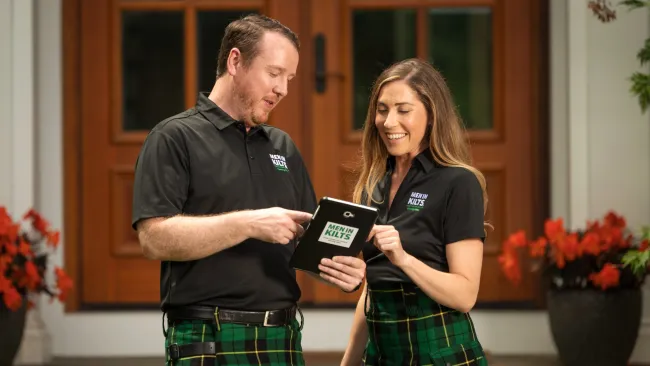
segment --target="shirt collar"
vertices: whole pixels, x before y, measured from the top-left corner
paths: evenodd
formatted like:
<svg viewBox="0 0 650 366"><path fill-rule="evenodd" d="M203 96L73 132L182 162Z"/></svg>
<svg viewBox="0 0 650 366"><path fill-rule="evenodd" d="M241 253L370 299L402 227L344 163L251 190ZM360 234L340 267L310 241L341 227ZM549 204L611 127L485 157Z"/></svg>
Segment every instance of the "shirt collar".
<svg viewBox="0 0 650 366"><path fill-rule="evenodd" d="M435 162L432 154L429 148L427 148L415 157L413 160L412 166L415 165L419 166L426 174L436 167L437 164ZM387 161L387 165L386 167L387 171L392 171L395 166L395 157L390 155Z"/></svg>
<svg viewBox="0 0 650 366"><path fill-rule="evenodd" d="M220 131L234 124L239 130L244 128L244 123L233 118L212 101L208 96L208 92L201 92L198 96L195 108L200 112ZM252 128L250 134L257 133L258 129L268 140L269 137L267 129L265 125L261 125Z"/></svg>
<svg viewBox="0 0 650 366"><path fill-rule="evenodd" d="M414 160L418 162L426 174L436 167L437 164L435 162L432 154L430 149L428 148L416 156Z"/></svg>

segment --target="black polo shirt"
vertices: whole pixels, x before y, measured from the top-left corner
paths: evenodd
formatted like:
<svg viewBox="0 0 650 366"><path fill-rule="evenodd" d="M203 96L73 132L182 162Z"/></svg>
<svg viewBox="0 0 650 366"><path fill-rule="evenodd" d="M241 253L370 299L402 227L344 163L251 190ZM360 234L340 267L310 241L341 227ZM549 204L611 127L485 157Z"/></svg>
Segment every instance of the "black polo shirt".
<svg viewBox="0 0 650 366"><path fill-rule="evenodd" d="M479 182L472 172L464 168L440 166L434 160L428 149L414 157L412 165L395 195L390 210L388 207L391 178L395 162L393 156L388 160L386 173L373 192L373 201L372 205L379 208L379 217L376 224L394 226L399 233L401 242L405 251L435 269L448 272L449 268L446 256L446 245L468 238L479 238L484 241L484 231L483 196ZM367 264L367 280L370 285L386 281L412 283L411 279L407 276L373 245L371 240L363 247L363 257Z"/></svg>
<svg viewBox="0 0 650 366"><path fill-rule="evenodd" d="M160 122L148 134L135 165L135 171L132 222L133 226L141 219L179 215L213 215L239 210L275 207L312 212L316 209L316 199L306 167L296 146L289 136L281 130L267 125L257 126L246 133L244 124L233 119L201 92L195 107ZM247 310L263 310L285 308L295 303L301 295L296 279L295 270L287 265L296 245L278 245L250 239L228 249L203 259L183 262L165 261L161 262L161 306L163 310L171 306L195 304Z"/></svg>

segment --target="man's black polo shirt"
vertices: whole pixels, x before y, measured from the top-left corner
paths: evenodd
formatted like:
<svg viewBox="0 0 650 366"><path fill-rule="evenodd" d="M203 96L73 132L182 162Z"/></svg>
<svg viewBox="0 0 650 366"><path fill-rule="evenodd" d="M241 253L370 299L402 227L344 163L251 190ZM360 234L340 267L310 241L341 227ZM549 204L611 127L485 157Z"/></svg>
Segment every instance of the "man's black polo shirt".
<svg viewBox="0 0 650 366"><path fill-rule="evenodd" d="M274 207L313 212L316 206L316 199L308 173L297 147L285 132L267 125L257 126L246 133L243 123L234 120L201 93L195 107L161 122L152 129L142 147L135 170L132 225L145 218L179 215L211 215L240 210ZM285 308L294 304L301 297L294 270L287 265L295 245L272 244L251 239L203 259L183 262L163 261L161 265L161 307L197 304L247 310L263 310Z"/></svg>
<svg viewBox="0 0 650 366"><path fill-rule="evenodd" d="M412 165L397 192L389 210L388 205L391 180L395 162L392 156L388 161L386 174L374 190L372 205L379 208L378 225L392 225L399 232L402 245L405 251L435 269L448 272L449 268L446 256L446 245L468 238L479 238L483 240L485 236L484 231L483 195L479 182L473 173L464 168L440 166L434 160L428 148L413 159ZM371 242L364 246L363 255L367 265L367 280L370 285L385 281L392 282L413 282L402 270L395 266Z"/></svg>

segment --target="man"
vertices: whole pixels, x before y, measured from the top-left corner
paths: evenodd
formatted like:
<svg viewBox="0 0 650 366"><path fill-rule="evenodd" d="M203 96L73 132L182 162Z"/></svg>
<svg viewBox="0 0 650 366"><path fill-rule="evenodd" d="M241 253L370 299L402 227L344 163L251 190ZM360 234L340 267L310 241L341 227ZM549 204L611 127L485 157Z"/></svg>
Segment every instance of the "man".
<svg viewBox="0 0 650 366"><path fill-rule="evenodd" d="M167 315L169 329L165 332L168 365L304 365L301 350L301 325L296 318L297 302L300 296L294 270L288 266L296 241L317 205L309 176L298 149L285 132L265 124L272 109L287 95L289 82L295 75L298 63L299 42L295 34L277 21L260 15L250 15L229 25L226 29L218 57L217 80L210 94L201 93L195 107L163 121L153 128L144 143L136 164L133 204L133 226L137 231L144 254L149 258L161 260L161 308ZM365 264L358 258L344 257L323 261L323 279L347 291L357 290L365 274Z"/></svg>

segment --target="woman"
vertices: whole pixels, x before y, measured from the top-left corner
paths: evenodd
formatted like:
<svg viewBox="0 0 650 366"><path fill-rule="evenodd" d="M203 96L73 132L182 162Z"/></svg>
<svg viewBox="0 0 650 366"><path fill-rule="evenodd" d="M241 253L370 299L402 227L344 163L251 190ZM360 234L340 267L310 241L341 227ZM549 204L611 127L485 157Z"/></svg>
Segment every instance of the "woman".
<svg viewBox="0 0 650 366"><path fill-rule="evenodd" d="M487 207L487 198L484 175L470 165L471 155L466 137L449 90L442 77L432 66L422 60L410 59L394 64L380 75L373 89L363 135L361 175L353 193L355 202L379 207L380 216L362 252L367 265L367 277L363 292L357 306L348 347L341 365L358 365L363 361L367 365L488 365L468 313L476 302L480 280L485 232L484 214Z"/></svg>

